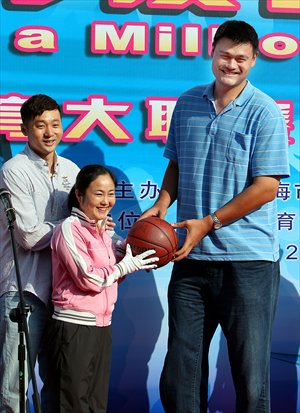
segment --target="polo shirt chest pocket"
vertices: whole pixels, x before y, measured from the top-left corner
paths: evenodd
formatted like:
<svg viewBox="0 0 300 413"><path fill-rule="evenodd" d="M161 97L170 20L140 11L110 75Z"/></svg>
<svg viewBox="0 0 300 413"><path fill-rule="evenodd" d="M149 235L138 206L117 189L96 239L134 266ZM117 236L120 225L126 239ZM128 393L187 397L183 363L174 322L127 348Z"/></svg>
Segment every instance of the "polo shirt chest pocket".
<svg viewBox="0 0 300 413"><path fill-rule="evenodd" d="M249 164L251 145L252 135L240 133L241 132L232 131L229 138L228 144L226 150L226 157L228 161L236 164L245 165Z"/></svg>

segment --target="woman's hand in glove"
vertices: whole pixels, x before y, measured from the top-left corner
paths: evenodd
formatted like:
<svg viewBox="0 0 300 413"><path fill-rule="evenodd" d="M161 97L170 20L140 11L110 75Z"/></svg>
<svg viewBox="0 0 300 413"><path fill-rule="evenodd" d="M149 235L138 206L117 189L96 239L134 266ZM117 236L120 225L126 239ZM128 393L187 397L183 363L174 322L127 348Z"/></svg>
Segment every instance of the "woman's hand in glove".
<svg viewBox="0 0 300 413"><path fill-rule="evenodd" d="M155 254L155 250L151 249L133 257L130 244L127 244L126 249L126 253L123 259L118 263L114 265L120 272L121 277L133 272L141 270L148 270L157 268L156 262L160 259L156 256L148 257Z"/></svg>

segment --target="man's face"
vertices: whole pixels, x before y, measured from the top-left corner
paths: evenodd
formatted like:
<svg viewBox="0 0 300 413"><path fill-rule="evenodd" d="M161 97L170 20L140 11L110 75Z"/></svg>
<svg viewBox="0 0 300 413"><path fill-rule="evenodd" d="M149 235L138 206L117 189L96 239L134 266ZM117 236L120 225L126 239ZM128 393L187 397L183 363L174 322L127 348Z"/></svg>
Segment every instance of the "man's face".
<svg viewBox="0 0 300 413"><path fill-rule="evenodd" d="M252 45L250 43L242 44L235 44L230 40L226 38L221 38L213 50L212 69L216 79L217 86L227 89L231 89L244 84L250 70L254 66L256 62L257 53L254 54Z"/></svg>
<svg viewBox="0 0 300 413"><path fill-rule="evenodd" d="M22 123L21 127L23 134L28 137L28 142L31 149L38 155L42 158L46 159L54 153L56 147L62 138L63 130L62 128L60 112L56 109L57 110L53 110L45 111L40 115L29 121L26 125Z"/></svg>

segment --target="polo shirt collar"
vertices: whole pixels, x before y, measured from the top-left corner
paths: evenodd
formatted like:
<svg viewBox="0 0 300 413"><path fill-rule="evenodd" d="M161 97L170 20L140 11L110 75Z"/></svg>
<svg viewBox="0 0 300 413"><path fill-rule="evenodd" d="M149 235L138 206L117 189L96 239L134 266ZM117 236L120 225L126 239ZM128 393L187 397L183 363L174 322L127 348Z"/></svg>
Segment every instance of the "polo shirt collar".
<svg viewBox="0 0 300 413"><path fill-rule="evenodd" d="M42 170L44 170L46 166L48 171L48 163L47 161L43 159L38 155L30 148L28 143L27 143L24 149L24 153L27 155L30 160L30 161L34 162L35 166ZM55 152L56 163L55 164L55 172L57 169L59 158Z"/></svg>
<svg viewBox="0 0 300 413"><path fill-rule="evenodd" d="M245 102L247 102L254 92L254 88L252 84L251 84L249 80L247 80L247 83L245 87L238 97L232 102L232 105L238 106L242 106ZM214 102L214 86L215 82L212 82L205 87L203 91L203 97L207 97L210 101Z"/></svg>
<svg viewBox="0 0 300 413"><path fill-rule="evenodd" d="M216 82L213 82L209 84L204 88L203 93L203 95L201 96L206 97L209 98L207 99L213 102L214 100L214 96L213 92L214 90L214 83Z"/></svg>

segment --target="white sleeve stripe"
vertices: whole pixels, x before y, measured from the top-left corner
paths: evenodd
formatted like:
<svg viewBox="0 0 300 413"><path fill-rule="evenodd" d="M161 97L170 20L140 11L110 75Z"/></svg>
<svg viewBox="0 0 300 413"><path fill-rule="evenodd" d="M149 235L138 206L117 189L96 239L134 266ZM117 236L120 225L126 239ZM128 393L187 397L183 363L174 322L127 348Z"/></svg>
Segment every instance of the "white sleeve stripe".
<svg viewBox="0 0 300 413"><path fill-rule="evenodd" d="M83 276L87 278L89 282L90 282L101 287L107 287L113 284L115 280L115 278L113 275L106 278L101 277L98 275L93 274L87 271L87 266L85 261L82 256L78 252L76 246L71 228L72 221L79 220L75 217L71 217L69 220L65 220L62 225L62 234L67 246L70 253L76 265L81 271Z"/></svg>

